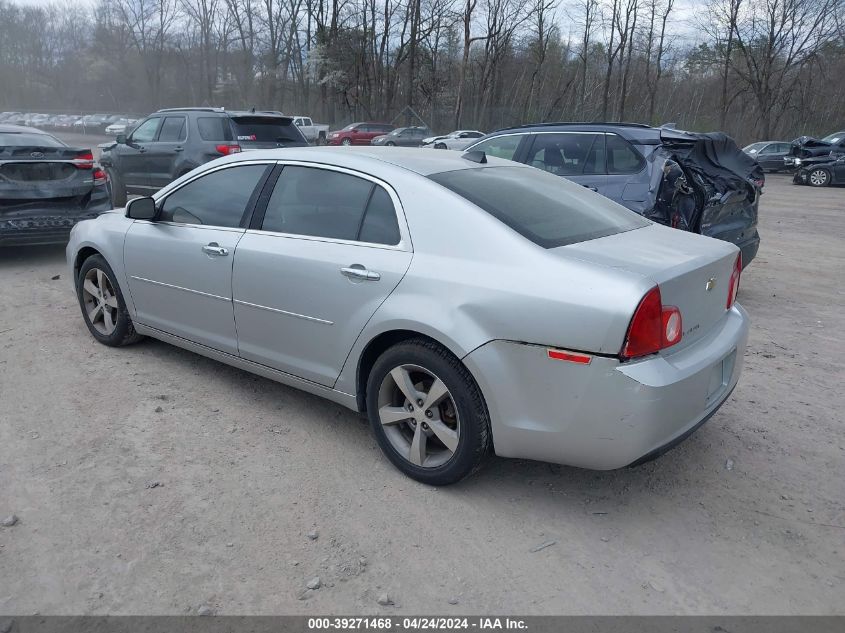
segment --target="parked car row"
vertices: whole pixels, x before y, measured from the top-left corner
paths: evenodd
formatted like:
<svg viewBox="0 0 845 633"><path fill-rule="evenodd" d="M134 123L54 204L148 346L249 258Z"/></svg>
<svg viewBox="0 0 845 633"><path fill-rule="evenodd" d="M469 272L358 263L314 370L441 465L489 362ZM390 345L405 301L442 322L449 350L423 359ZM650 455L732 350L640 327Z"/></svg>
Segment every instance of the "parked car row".
<svg viewBox="0 0 845 633"><path fill-rule="evenodd" d="M845 131L838 131L820 139L807 136L800 137L791 142L779 141L767 141L754 143L743 148L744 152L755 159L764 170L773 172L784 171L794 172L793 183L819 187L834 184L842 184L845 177L842 158L845 154Z"/></svg>
<svg viewBox="0 0 845 633"><path fill-rule="evenodd" d="M116 134L123 133L137 122L138 120L124 115L110 114L91 114L87 115L73 114L49 114L10 112L2 112L0 116L0 123L38 128L43 129L104 132L108 134Z"/></svg>
<svg viewBox="0 0 845 633"><path fill-rule="evenodd" d="M456 130L448 134L437 136L433 136L427 127L421 126L395 127L391 124L376 122L361 122L350 124L342 129L328 133L327 140L328 145L371 145L375 146L424 147L438 149L445 149L462 150L477 139L483 137L485 133L475 130Z"/></svg>

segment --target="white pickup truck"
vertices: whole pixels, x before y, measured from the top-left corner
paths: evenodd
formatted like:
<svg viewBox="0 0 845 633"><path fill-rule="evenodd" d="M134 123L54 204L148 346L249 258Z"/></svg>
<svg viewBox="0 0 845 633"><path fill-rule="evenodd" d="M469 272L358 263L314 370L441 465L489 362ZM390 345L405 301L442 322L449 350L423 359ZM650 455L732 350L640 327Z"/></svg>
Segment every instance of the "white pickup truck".
<svg viewBox="0 0 845 633"><path fill-rule="evenodd" d="M318 145L326 145L329 125L314 124L310 117L294 115L293 118L294 125L296 125L309 143L314 143Z"/></svg>

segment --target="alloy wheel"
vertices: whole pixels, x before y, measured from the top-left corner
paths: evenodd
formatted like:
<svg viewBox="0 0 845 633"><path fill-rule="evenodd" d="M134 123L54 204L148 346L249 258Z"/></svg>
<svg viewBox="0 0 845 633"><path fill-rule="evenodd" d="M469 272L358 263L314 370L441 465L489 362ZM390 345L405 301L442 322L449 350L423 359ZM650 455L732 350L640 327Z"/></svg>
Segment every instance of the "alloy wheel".
<svg viewBox="0 0 845 633"><path fill-rule="evenodd" d="M809 179L812 185L817 186L823 186L827 183L828 175L826 171L822 170L815 170L810 173Z"/></svg>
<svg viewBox="0 0 845 633"><path fill-rule="evenodd" d="M451 460L457 450L460 437L460 418L451 394L443 381L430 371L418 365L405 364L394 368L383 378L378 397L378 416L387 437L396 452L416 467L433 468L442 466Z"/></svg>
<svg viewBox="0 0 845 633"><path fill-rule="evenodd" d="M82 289L83 301L87 317L91 325L101 334L105 336L110 336L117 326L118 312L118 300L108 276L103 270L96 268L91 268L85 275Z"/></svg>

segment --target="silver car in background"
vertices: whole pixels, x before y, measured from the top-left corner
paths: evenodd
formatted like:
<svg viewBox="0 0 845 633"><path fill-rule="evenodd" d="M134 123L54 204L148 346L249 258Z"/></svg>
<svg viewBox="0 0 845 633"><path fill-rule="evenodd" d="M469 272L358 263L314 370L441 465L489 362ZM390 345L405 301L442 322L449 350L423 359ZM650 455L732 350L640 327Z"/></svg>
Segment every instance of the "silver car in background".
<svg viewBox="0 0 845 633"><path fill-rule="evenodd" d="M236 154L203 165L153 195L74 227L66 253L85 322L93 337L106 345L125 345L148 335L332 400L368 416L378 442L389 459L408 476L433 485L451 484L478 469L489 454L542 460L596 469L613 469L650 459L690 434L722 406L739 379L748 329L747 315L735 301L741 267L738 248L729 243L660 226L583 187L537 169L477 153L459 154L371 148L293 148Z"/></svg>

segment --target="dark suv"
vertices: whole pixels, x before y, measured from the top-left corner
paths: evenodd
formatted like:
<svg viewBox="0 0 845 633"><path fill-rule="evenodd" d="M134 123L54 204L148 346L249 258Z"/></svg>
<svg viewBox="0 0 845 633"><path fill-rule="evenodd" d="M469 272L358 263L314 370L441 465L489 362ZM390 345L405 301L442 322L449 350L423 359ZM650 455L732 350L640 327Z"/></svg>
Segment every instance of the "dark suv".
<svg viewBox="0 0 845 633"><path fill-rule="evenodd" d="M700 134L636 124L618 123L548 123L500 130L486 136L466 149L524 163L567 178L603 195L656 222L732 242L741 249L743 265L747 265L756 255L760 240L757 229L758 206L764 175L756 161L741 151L731 138L721 133Z"/></svg>
<svg viewBox="0 0 845 633"><path fill-rule="evenodd" d="M149 195L202 164L225 155L253 149L307 146L307 140L293 123L293 119L276 112L252 111L248 112L228 111L217 108L177 108L160 110L138 123L130 134L117 136L116 142L101 145L100 162L108 174L112 191L112 201L115 207L125 206L127 194Z"/></svg>

